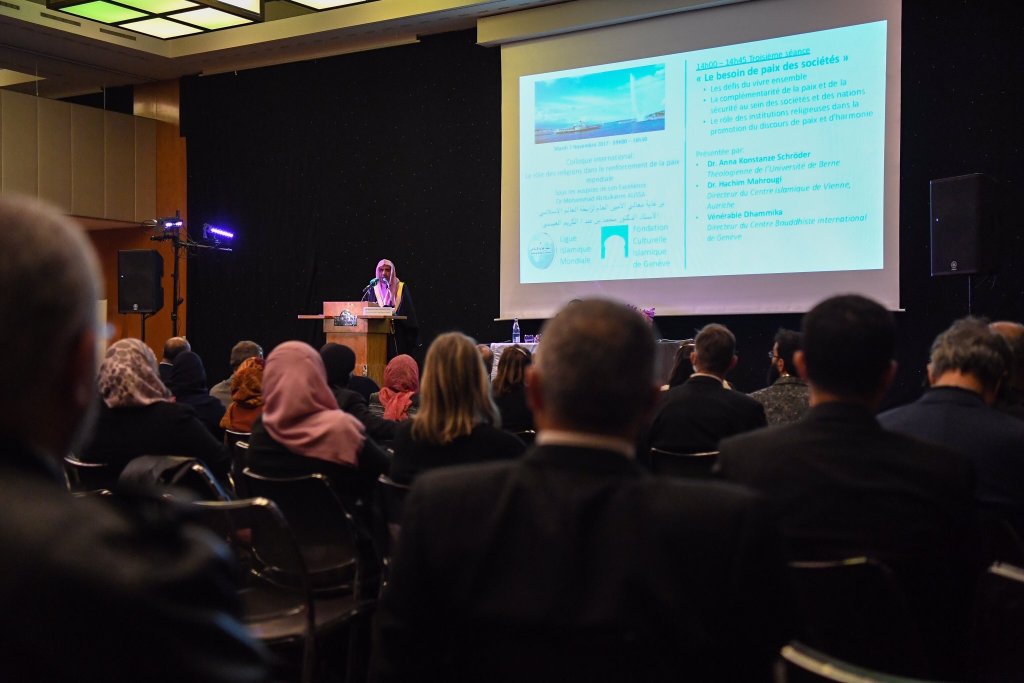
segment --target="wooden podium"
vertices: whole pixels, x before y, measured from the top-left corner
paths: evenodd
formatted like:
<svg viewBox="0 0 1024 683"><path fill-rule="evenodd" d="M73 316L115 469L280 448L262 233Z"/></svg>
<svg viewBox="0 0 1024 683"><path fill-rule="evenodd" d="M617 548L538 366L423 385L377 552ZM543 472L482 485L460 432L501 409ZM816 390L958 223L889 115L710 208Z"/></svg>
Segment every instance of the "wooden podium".
<svg viewBox="0 0 1024 683"><path fill-rule="evenodd" d="M382 387L383 375L387 360L387 347L389 335L393 334L393 320L402 320L406 317L382 314L364 315L363 310L369 305L364 301L346 301L342 302L323 302L323 313L316 315L299 315L299 319L322 319L327 342L340 344L351 348L356 356L356 366L353 374L368 376Z"/></svg>

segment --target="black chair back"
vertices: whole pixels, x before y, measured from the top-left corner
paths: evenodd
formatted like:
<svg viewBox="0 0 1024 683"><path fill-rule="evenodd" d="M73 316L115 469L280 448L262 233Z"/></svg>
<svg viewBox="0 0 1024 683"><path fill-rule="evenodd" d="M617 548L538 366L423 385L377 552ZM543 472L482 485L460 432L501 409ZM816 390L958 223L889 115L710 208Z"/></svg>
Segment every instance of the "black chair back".
<svg viewBox="0 0 1024 683"><path fill-rule="evenodd" d="M528 446L532 446L535 442L537 433L535 429L521 430L512 433L519 438Z"/></svg>
<svg viewBox="0 0 1024 683"><path fill-rule="evenodd" d="M783 647L780 653L780 659L776 667L774 679L775 683L929 683L925 680L888 674L857 666L818 651L795 640Z"/></svg>
<svg viewBox="0 0 1024 683"><path fill-rule="evenodd" d="M243 570L243 583L239 592L244 611L243 618L252 635L263 642L296 668L303 683L315 680L317 665L317 606L314 601L307 572L297 544L286 519L274 503L263 497L226 502L198 502L193 505L197 516L232 548Z"/></svg>
<svg viewBox="0 0 1024 683"><path fill-rule="evenodd" d="M678 453L651 447L649 454L650 462L652 471L656 474L687 478L711 478L718 459L719 451L713 451L694 453Z"/></svg>
<svg viewBox="0 0 1024 683"><path fill-rule="evenodd" d="M378 484L381 518L385 529L377 543L381 549L383 568L381 584L382 589L387 582L392 557L399 535L400 531L405 499L410 489L408 485L398 484L385 475L379 475Z"/></svg>
<svg viewBox="0 0 1024 683"><path fill-rule="evenodd" d="M99 490L108 490L113 489L117 481L117 470L106 463L91 463L80 460L73 454L67 454L63 460L63 467L68 488L72 492L89 492Z"/></svg>
<svg viewBox="0 0 1024 683"><path fill-rule="evenodd" d="M325 475L317 473L288 477L274 477L257 473L246 467L242 473L244 488L252 494L268 498L275 502L287 518L295 536L310 575L314 591L323 592L359 593L359 571L361 567L358 534L353 518Z"/></svg>
<svg viewBox="0 0 1024 683"><path fill-rule="evenodd" d="M972 680L981 683L1001 681L1020 680L1024 674L1024 583L1024 568L1004 563L994 563L981 578L976 595L971 642Z"/></svg>
<svg viewBox="0 0 1024 683"><path fill-rule="evenodd" d="M115 490L140 486L160 489L167 498L178 498L227 501L233 498L201 460L185 456L153 455L145 455L133 459L121 472Z"/></svg>
<svg viewBox="0 0 1024 683"><path fill-rule="evenodd" d="M803 626L802 641L811 647L856 665L900 675L925 675L928 670L920 630L912 617L905 598L890 569L877 561L863 557L827 562L791 562L789 572Z"/></svg>

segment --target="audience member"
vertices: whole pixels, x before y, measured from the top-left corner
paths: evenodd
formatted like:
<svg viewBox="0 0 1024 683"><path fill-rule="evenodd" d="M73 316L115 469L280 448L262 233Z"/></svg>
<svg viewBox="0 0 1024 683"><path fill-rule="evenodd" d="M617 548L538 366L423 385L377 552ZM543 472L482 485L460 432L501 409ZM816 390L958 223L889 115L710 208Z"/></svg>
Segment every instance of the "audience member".
<svg viewBox="0 0 1024 683"><path fill-rule="evenodd" d="M391 477L395 482L408 483L423 471L439 467L517 457L525 450L525 444L515 436L502 431L500 417L491 395L490 384L473 340L461 333L451 332L439 336L431 345L426 355L420 409L413 419L399 425L395 438Z"/></svg>
<svg viewBox="0 0 1024 683"><path fill-rule="evenodd" d="M178 403L189 405L194 408L199 419L219 441L224 437L220 424L226 410L219 400L210 395L206 383L206 373L200 357L193 351L183 351L176 356L173 363L169 387Z"/></svg>
<svg viewBox="0 0 1024 683"><path fill-rule="evenodd" d="M1008 321L998 321L990 324L990 327L1007 341L1012 352L1012 361L1008 380L1003 383L997 405L998 409L1019 419L1024 419L1024 324Z"/></svg>
<svg viewBox="0 0 1024 683"><path fill-rule="evenodd" d="M232 385L233 376L244 360L250 358L263 359L264 355L261 346L254 341L243 340L235 344L231 351L229 360L231 376L214 385L209 391L210 395L220 400L226 409L231 403L233 390Z"/></svg>
<svg viewBox="0 0 1024 683"><path fill-rule="evenodd" d="M528 349L517 345L505 349L501 356L492 389L494 400L500 413L503 430L511 432L522 432L534 429L533 417L526 402L525 373L532 361L532 355Z"/></svg>
<svg viewBox="0 0 1024 683"><path fill-rule="evenodd" d="M690 357L694 350L694 344L692 339L682 341L675 354L672 368L669 375L668 382L662 389L666 390L680 385L686 382L693 372L693 368L690 362Z"/></svg>
<svg viewBox="0 0 1024 683"><path fill-rule="evenodd" d="M228 454L219 442L206 429L191 406L173 401L170 392L159 379L156 360L152 351L141 340L128 338L117 341L108 348L99 370L98 384L102 402L93 438L80 457L86 462L105 463L119 471L133 459L142 455L180 455L198 458L219 475L227 474Z"/></svg>
<svg viewBox="0 0 1024 683"><path fill-rule="evenodd" d="M159 364L159 375L162 382L170 389L171 384L171 378L174 359L181 353L187 351L191 351L191 346L185 337L177 336L168 339L165 343L163 351L163 357Z"/></svg>
<svg viewBox="0 0 1024 683"><path fill-rule="evenodd" d="M801 342L800 332L780 328L776 334L771 353L767 387L749 395L763 405L768 424L773 425L793 422L804 416L808 410L809 392L807 385L798 375L793 364L793 355L800 348Z"/></svg>
<svg viewBox="0 0 1024 683"><path fill-rule="evenodd" d="M226 430L245 433L251 432L252 425L262 412L264 403L262 392L264 361L261 356L251 356L242 361L232 374L231 381L231 400L219 425Z"/></svg>
<svg viewBox="0 0 1024 683"><path fill-rule="evenodd" d="M5 679L45 681L254 682L269 680L262 648L253 642L239 619L240 608L226 551L207 531L185 522L177 507L141 495L120 498L115 506L106 500L70 497L64 485L60 465L63 454L78 450L94 407L97 347L96 301L103 299L96 257L86 237L66 218L34 201L0 197L0 351L0 445L0 548L1 653ZM153 392L160 391L155 358L151 353Z"/></svg>
<svg viewBox="0 0 1024 683"><path fill-rule="evenodd" d="M315 349L302 342L290 341L278 346L267 356L263 380L265 409L253 426L247 455L250 466L256 472L272 476L293 476L318 472L327 475L347 497L359 497L370 491L379 475L388 471L388 459L375 443L365 437L365 429L358 419L341 411L327 383L324 363Z"/></svg>
<svg viewBox="0 0 1024 683"><path fill-rule="evenodd" d="M966 318L957 321L936 338L932 346L927 372L930 389L916 402L881 414L878 419L884 428L956 450L970 456L977 474L977 497L983 509L1006 518L1024 533L1024 458L1021 451L1024 446L1024 422L994 409L1001 382L1008 380L1007 372L1012 366L1011 350L1005 339L978 318Z"/></svg>
<svg viewBox="0 0 1024 683"><path fill-rule="evenodd" d="M764 410L760 403L743 393L727 389L723 384L726 373L736 365L735 337L724 325L710 324L700 330L696 338L694 351L689 356L695 371L686 382L665 392L651 422L647 437L648 446L663 450L681 453L716 451L721 438L765 426L766 422Z"/></svg>
<svg viewBox="0 0 1024 683"><path fill-rule="evenodd" d="M390 420L403 420L414 415L418 407L419 370L415 360L409 355L401 354L391 359L386 366L383 377L383 386L377 393L371 394L369 401L370 408L376 414Z"/></svg>
<svg viewBox="0 0 1024 683"><path fill-rule="evenodd" d="M319 350L326 369L328 383L340 409L354 416L362 422L371 438L381 442L388 442L393 439L398 422L394 420L387 420L371 412L366 401L361 394L350 389L349 385L356 362L355 352L348 347L334 343L327 343Z"/></svg>
<svg viewBox="0 0 1024 683"><path fill-rule="evenodd" d="M484 365L487 376L490 377L493 373L494 365L494 356L493 352L488 344L478 344L477 347Z"/></svg>
<svg viewBox="0 0 1024 683"><path fill-rule="evenodd" d="M519 460L434 470L420 476L409 495L393 570L376 615L371 681L619 681L628 680L769 681L778 649L788 636L783 565L774 526L757 498L745 490L713 482L691 483L649 476L633 462L634 444L656 395L653 333L639 313L609 301L589 300L566 307L544 327L544 344L528 374L527 389L539 431L536 447ZM423 410L414 424L432 407L426 392L432 370L428 353ZM616 381L608 382L608 368L616 369Z"/></svg>
<svg viewBox="0 0 1024 683"><path fill-rule="evenodd" d="M726 479L747 485L763 494L778 512L793 560L831 560L866 555L886 564L896 572L932 648L930 660L938 666L930 675L949 675L960 648L955 626L966 621L960 601L971 592L965 564L970 553L964 537L972 519L974 472L967 456L882 429L874 415L894 375L895 326L891 315L877 303L857 295L843 295L820 302L803 319L803 350L795 352L794 365L810 387L810 411L804 420L722 440L718 467Z"/></svg>

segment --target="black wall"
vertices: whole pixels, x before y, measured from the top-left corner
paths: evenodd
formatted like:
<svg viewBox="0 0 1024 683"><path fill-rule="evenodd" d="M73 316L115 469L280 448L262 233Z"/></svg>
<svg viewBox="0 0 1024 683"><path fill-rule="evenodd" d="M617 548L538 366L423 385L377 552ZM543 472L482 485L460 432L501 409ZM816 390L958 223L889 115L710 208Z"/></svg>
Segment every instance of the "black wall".
<svg viewBox="0 0 1024 683"><path fill-rule="evenodd" d="M500 167L500 66L498 50L477 47L471 31L424 38L423 43L323 60L183 81L183 132L188 142L189 212L195 237L204 222L230 224L240 233L235 253L201 253L189 262L188 336L207 362L212 382L226 374L228 350L237 339L254 338L269 348L287 338L322 343L318 323L295 321L297 312L318 312L321 300L357 299L379 258L389 257L412 289L426 342L445 330L459 329L483 341L509 338L508 324L492 322L498 307ZM992 3L909 0L904 5L901 182L901 284L903 313L898 314L901 370L888 402L910 401L920 389L928 344L951 320L968 312L998 318L1024 319L1024 244L1011 220L1013 200L1021 188L1021 89L1016 78L1024 66L1019 46L1019 25ZM930 278L928 180L970 172L987 172L1000 182L1005 233L997 270L990 276ZM717 317L738 335L741 360L732 380L745 391L762 386L774 329L800 326L797 315ZM712 317L659 318L662 336L684 338ZM524 321L524 332L536 332L541 321Z"/></svg>

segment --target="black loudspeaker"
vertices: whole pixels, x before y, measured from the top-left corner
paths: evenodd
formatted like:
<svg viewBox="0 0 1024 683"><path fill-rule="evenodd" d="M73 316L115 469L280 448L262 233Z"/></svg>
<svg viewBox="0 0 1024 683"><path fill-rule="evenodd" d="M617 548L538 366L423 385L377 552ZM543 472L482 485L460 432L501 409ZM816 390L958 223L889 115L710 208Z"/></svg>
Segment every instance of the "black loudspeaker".
<svg viewBox="0 0 1024 683"><path fill-rule="evenodd" d="M986 175L976 173L930 181L931 276L981 273L993 269L997 244L994 204L994 181Z"/></svg>
<svg viewBox="0 0 1024 683"><path fill-rule="evenodd" d="M157 250L118 250L118 313L154 313L162 309L164 296L161 280L163 273L163 259Z"/></svg>

